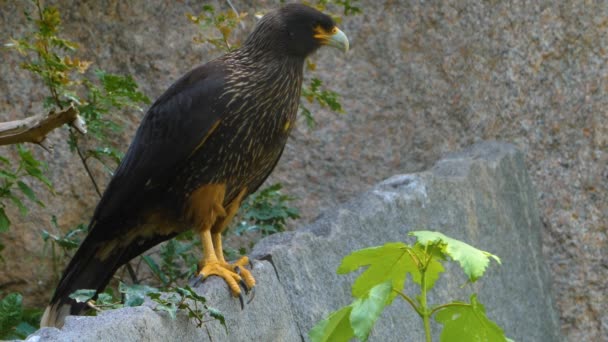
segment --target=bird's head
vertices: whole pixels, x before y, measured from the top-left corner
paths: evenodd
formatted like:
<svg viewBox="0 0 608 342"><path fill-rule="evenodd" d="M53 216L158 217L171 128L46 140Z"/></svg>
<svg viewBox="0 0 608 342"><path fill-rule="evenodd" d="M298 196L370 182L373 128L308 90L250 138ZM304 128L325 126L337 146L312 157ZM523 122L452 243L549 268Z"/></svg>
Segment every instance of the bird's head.
<svg viewBox="0 0 608 342"><path fill-rule="evenodd" d="M299 4L289 4L265 15L258 23L248 38L245 44L255 44L258 49L271 49L292 56L305 58L321 47L327 45L337 48L346 52L349 48L349 41L345 34L338 28L331 17L313 8Z"/></svg>

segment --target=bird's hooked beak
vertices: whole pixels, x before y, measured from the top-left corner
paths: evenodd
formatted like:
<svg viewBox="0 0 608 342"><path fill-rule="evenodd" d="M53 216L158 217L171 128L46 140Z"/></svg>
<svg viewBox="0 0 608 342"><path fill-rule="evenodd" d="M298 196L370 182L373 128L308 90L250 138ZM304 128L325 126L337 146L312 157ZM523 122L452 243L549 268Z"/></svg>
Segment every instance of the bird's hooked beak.
<svg viewBox="0 0 608 342"><path fill-rule="evenodd" d="M323 45L328 45L343 51L346 52L349 50L349 41L346 35L341 30L336 27L334 27L328 32L319 26L315 30L314 38L319 39Z"/></svg>

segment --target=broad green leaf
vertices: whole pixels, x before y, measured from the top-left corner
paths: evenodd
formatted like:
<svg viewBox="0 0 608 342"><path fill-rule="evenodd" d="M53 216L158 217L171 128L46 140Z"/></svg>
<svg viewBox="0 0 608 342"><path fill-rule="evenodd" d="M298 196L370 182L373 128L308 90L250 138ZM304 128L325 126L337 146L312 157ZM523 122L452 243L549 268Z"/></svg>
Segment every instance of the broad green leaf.
<svg viewBox="0 0 608 342"><path fill-rule="evenodd" d="M415 231L409 233L417 238L419 243L423 245L427 245L437 244L441 247L441 251L459 263L462 268L471 281L475 281L483 275L489 263L489 258L494 258L500 265L501 261L497 256L485 251L478 249L458 240L450 238L438 232L424 231Z"/></svg>
<svg viewBox="0 0 608 342"><path fill-rule="evenodd" d="M432 288L439 277L441 275L439 274L444 272L444 268L440 261L441 257L432 251L433 250L425 249L421 244L416 244L411 250L418 258L419 260L423 260L430 255L431 259L428 264L425 272L426 276L426 289L428 290ZM412 272L412 279L416 284L421 285L421 272Z"/></svg>
<svg viewBox="0 0 608 342"><path fill-rule="evenodd" d="M388 297L392 292L392 283L388 281L372 288L369 292L369 296L366 298L361 298L355 301L352 305L352 310L350 316L350 323L356 337L365 342L375 322L383 311L387 304Z"/></svg>
<svg viewBox="0 0 608 342"><path fill-rule="evenodd" d="M128 307L138 306L142 305L147 294L152 293L159 292L159 290L155 288L145 285L135 284L131 285L127 285L120 281L119 287L119 291L125 295L124 305Z"/></svg>
<svg viewBox="0 0 608 342"><path fill-rule="evenodd" d="M471 304L460 303L464 305L449 306L439 311L435 316L435 320L444 326L440 337L440 341L450 342L451 341L465 341L502 342L507 340L502 329L494 322L489 319L486 315L484 306L478 302L475 293L471 297Z"/></svg>
<svg viewBox="0 0 608 342"><path fill-rule="evenodd" d="M0 207L0 232L7 232L9 229L11 223L8 217L5 212L4 208Z"/></svg>
<svg viewBox="0 0 608 342"><path fill-rule="evenodd" d="M0 302L0 339L9 338L14 330L14 328L18 325L22 318L23 311L22 306L22 298L21 294L17 293L12 293L4 297Z"/></svg>
<svg viewBox="0 0 608 342"><path fill-rule="evenodd" d="M80 303L82 303L86 302L94 297L96 293L96 290L92 289L80 289L76 291L69 295L69 297L75 300Z"/></svg>
<svg viewBox="0 0 608 342"><path fill-rule="evenodd" d="M332 313L325 319L321 321L309 331L309 337L312 342L347 342L354 337L354 332L350 324L349 318L352 308L350 305Z"/></svg>
<svg viewBox="0 0 608 342"><path fill-rule="evenodd" d="M338 274L343 274L351 272L361 267L369 266L356 280L352 287L352 293L354 297L361 298L367 295L370 289L379 284L389 281L392 283L392 288L399 291L403 289L406 278L406 273L418 273L418 268L408 252L412 249L403 243L397 242L395 243L388 243L382 246L362 249L354 252L343 258L342 262L337 271ZM388 305L394 299L397 294L393 291L389 296L387 303Z"/></svg>

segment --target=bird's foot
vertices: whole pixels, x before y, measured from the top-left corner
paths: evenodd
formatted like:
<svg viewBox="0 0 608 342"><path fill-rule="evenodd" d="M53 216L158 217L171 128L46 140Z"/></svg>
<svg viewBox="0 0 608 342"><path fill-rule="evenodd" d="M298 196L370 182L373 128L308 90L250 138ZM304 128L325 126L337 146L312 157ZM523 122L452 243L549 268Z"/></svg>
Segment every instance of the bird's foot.
<svg viewBox="0 0 608 342"><path fill-rule="evenodd" d="M240 258L235 262L231 264L226 262L216 261L204 262L196 281L195 285L201 280L203 280L213 275L221 277L227 284L233 296L240 298L241 302L243 301L241 288L239 284L242 286L246 293L248 293L254 289L256 283L254 278L249 270L244 267L249 264L249 258L245 256ZM252 297L249 301L253 300L253 295Z"/></svg>

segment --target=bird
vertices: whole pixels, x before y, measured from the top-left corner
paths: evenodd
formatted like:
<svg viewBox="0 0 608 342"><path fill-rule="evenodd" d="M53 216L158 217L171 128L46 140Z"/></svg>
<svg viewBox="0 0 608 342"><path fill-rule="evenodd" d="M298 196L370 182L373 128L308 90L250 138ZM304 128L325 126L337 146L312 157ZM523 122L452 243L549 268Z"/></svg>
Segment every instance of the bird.
<svg viewBox="0 0 608 342"><path fill-rule="evenodd" d="M93 214L87 235L64 271L55 291L41 319L41 326L62 327L66 316L82 314L86 309L86 303L77 302L69 295L80 289L94 289L98 295L105 288L118 268L152 247L190 229L199 234L203 245L203 257L198 266L198 277L220 276L224 280L233 296L242 298L242 291L252 290L257 284L249 269L249 259L245 256L232 263L225 261L222 246L222 234L236 214L244 199L259 188L278 163L297 116L306 58L323 46L329 46L348 52L349 40L330 16L316 9L300 4L287 4L266 14L256 24L241 47L195 68L185 74L169 87L147 110L123 159L116 169Z"/></svg>

